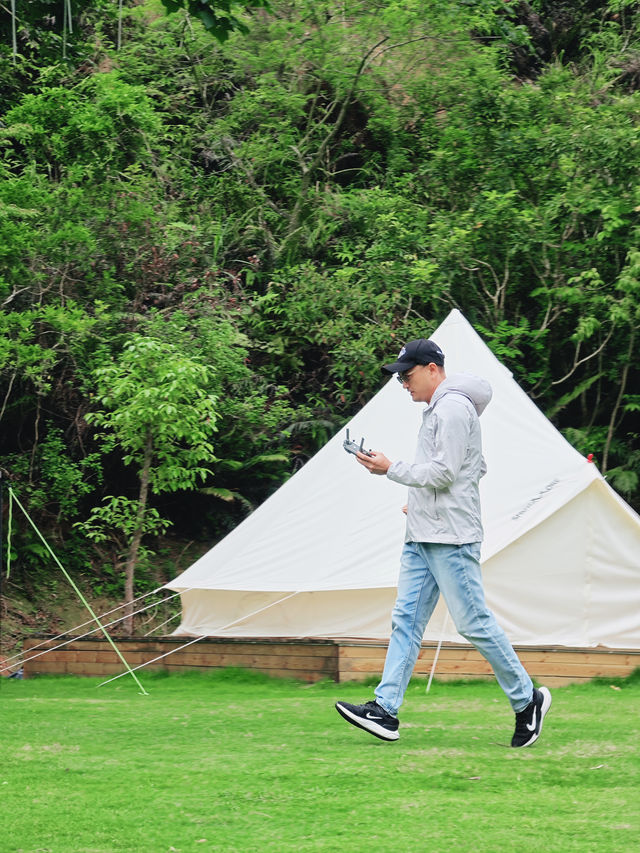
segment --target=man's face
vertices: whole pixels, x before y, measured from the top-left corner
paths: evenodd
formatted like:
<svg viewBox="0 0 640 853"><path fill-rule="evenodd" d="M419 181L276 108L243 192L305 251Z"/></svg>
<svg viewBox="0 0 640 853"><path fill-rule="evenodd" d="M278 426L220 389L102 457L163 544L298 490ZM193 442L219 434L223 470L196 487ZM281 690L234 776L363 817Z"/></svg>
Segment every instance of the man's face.
<svg viewBox="0 0 640 853"><path fill-rule="evenodd" d="M407 389L411 396L414 402L424 402L429 403L438 385L444 380L445 376L444 370L433 363L426 365L418 365L406 372L403 376L403 387Z"/></svg>

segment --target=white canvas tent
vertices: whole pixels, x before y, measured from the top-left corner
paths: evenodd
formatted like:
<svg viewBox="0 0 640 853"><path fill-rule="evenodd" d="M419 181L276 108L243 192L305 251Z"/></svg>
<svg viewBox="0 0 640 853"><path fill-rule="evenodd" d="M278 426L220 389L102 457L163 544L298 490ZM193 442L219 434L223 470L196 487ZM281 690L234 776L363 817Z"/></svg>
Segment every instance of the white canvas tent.
<svg viewBox="0 0 640 853"><path fill-rule="evenodd" d="M595 466L575 451L525 394L460 313L454 309L432 336L445 352L447 373L472 372L489 380L495 395L481 419L484 452L489 471L481 483L485 540L481 554L488 603L514 644L640 649L640 518L608 485ZM383 477L372 477L342 449L344 430L332 438L308 463L223 540L167 586L182 593L182 622L176 634L246 637L388 638L404 529L405 489ZM352 438L365 437L366 446L384 452L390 459L412 459L423 406L415 403L393 378L348 424ZM462 642L441 601L428 627L424 639Z"/></svg>

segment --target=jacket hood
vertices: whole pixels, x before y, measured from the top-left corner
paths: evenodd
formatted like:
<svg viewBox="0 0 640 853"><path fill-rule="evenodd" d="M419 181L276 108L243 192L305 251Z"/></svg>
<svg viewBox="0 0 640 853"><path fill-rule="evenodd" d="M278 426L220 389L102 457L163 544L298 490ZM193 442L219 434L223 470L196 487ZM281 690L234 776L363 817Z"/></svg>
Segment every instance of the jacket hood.
<svg viewBox="0 0 640 853"><path fill-rule="evenodd" d="M458 373L446 378L436 389L430 403L432 407L445 395L451 393L457 393L466 396L473 404L479 417L482 413L492 398L492 390L488 381L478 376L467 373Z"/></svg>

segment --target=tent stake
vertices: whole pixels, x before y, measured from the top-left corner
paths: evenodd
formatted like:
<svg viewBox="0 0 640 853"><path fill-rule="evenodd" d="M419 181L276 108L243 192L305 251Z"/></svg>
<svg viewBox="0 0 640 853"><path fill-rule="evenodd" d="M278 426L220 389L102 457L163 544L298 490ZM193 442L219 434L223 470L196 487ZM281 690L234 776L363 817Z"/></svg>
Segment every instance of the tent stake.
<svg viewBox="0 0 640 853"><path fill-rule="evenodd" d="M430 692L431 685L434 675L443 639L445 633L448 625L449 614L447 609L445 614L445 618L442 626L441 633L433 660L430 674L425 693Z"/></svg>

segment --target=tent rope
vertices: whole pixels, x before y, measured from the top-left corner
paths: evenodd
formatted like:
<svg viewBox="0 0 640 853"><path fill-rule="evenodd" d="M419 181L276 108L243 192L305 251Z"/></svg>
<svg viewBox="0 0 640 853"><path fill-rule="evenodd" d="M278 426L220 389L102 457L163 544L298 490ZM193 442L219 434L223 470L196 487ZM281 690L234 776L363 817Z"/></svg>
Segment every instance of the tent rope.
<svg viewBox="0 0 640 853"><path fill-rule="evenodd" d="M217 629L216 632L219 633L240 622L281 603L299 594L299 591L295 591L278 600L236 619ZM211 636L211 634L206 634L195 638L181 646L133 668L137 670L156 662L199 641ZM100 687L112 682L127 674L128 673L124 672L105 681L97 686Z"/></svg>
<svg viewBox="0 0 640 853"><path fill-rule="evenodd" d="M181 615L181 613L175 613L161 624L156 626L149 631L142 636L146 637L163 627L173 620Z"/></svg>
<svg viewBox="0 0 640 853"><path fill-rule="evenodd" d="M81 629L87 625L92 624L93 620L92 619L68 629L52 637L46 639L34 646L30 647L29 652L33 651L59 639L76 631ZM126 602L100 614L98 618L102 619L127 606L127 604L134 604L149 596L157 593L166 588L162 586L135 598L130 602ZM21 657L23 653L20 652L5 659L8 662ZM157 604L167 601L174 597L173 595L168 598L156 603ZM80 637L74 635L73 639L80 639ZM136 611L135 615L140 611ZM49 651L54 649L46 649Z"/></svg>
<svg viewBox="0 0 640 853"><path fill-rule="evenodd" d="M49 652L60 649L69 644L86 637L100 630L101 626L92 629L78 636L73 636L69 639L53 647L44 650L30 657L24 659L17 664L12 664L15 666L21 666ZM158 602L153 602L130 615L134 616L151 608L157 606ZM127 614L108 623L104 624L104 628L108 628L127 618ZM175 592L171 597L163 600L167 601L180 594ZM6 667L0 670L1 673L10 667ZM48 640L38 646L39 647L52 640ZM9 658L4 662L9 662ZM89 622L84 624L91 624Z"/></svg>
<svg viewBox="0 0 640 853"><path fill-rule="evenodd" d="M11 488L9 486L9 492L13 497L17 505L25 516L57 565L103 633L109 643L126 668L128 674L130 674L139 688L142 695L148 695L144 688L123 656L85 598L54 552L29 515L24 507Z"/></svg>

